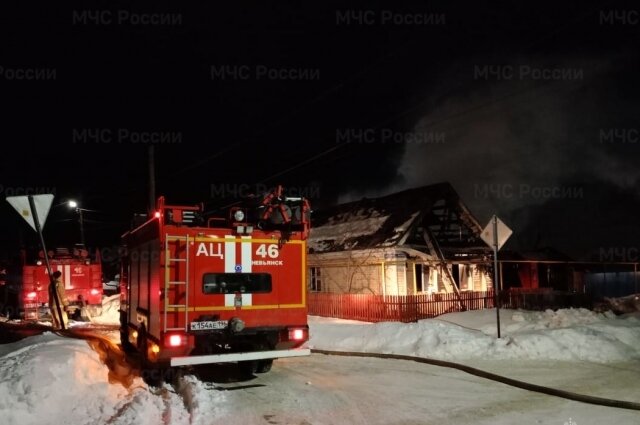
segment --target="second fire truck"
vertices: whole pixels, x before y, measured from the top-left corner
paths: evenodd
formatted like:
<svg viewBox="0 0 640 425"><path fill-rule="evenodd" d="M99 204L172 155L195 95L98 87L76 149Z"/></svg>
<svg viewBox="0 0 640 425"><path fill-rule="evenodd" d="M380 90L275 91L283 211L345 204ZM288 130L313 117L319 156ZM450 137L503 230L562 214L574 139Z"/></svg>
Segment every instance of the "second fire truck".
<svg viewBox="0 0 640 425"><path fill-rule="evenodd" d="M202 206L166 205L164 198L159 198L154 217L122 236L128 252L123 262L121 294L121 343L126 350L138 352L146 369L166 371L176 367L216 363L238 362L252 372L268 372L275 358L310 355L309 349L300 347L308 340L306 297L306 242L310 228L310 206L305 198L286 198L281 186L264 196L252 197L227 209L220 216L206 216Z"/></svg>
<svg viewBox="0 0 640 425"><path fill-rule="evenodd" d="M67 298L71 309L75 311L86 307L91 315L99 315L102 308L102 273L99 251L92 255L87 249L80 247L70 249L61 247L49 252L49 256L52 272L57 271L61 272ZM50 280L44 260L44 254L40 252L37 259L27 257L27 253L23 254L21 297L24 311L24 319L40 319L49 315L48 303L49 299L48 290Z"/></svg>

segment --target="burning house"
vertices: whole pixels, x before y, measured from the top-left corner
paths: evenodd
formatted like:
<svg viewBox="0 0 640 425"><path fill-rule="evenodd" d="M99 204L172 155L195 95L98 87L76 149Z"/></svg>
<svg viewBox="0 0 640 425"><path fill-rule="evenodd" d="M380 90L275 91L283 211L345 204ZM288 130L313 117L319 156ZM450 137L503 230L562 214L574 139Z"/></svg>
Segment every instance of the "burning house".
<svg viewBox="0 0 640 425"><path fill-rule="evenodd" d="M449 183L441 183L407 190L374 199L365 198L358 201L341 204L324 210L314 211L312 218L313 223L309 241L308 270L309 291L340 293L364 293L386 295L405 295L427 293L448 293L462 291L483 291L492 287L490 249L480 238L482 228Z"/></svg>

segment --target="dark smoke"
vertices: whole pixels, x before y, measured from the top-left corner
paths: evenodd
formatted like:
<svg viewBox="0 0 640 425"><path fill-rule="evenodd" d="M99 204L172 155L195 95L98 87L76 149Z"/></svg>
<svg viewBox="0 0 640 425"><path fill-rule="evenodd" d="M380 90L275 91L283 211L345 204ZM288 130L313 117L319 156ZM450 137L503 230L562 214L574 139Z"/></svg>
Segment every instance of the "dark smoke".
<svg viewBox="0 0 640 425"><path fill-rule="evenodd" d="M482 225L495 213L502 217L515 231L509 246L520 249L535 249L546 243L558 245L575 256L583 256L588 243L593 250L604 243L601 231L596 236L600 238L576 247L575 238L585 232L584 226L606 226L611 214L585 213L604 201L603 194L615 191L624 198L605 198L611 210L620 211L625 209L624 199L639 194L640 172L637 159L640 152L640 141L607 138L615 131L620 135L637 126L638 103L629 92L638 92L638 87L628 85L632 81L628 60L620 60L624 55L617 54L598 60L516 61L507 63L514 70L511 79L479 78L474 73L482 63L458 67L465 72L446 86L455 88L446 93L434 86L431 103L412 131L418 134L444 134L444 142L407 143L396 182L383 189L342 196L342 201L367 196L377 196L413 187L449 180ZM519 66L543 69L577 70L576 78L539 80L518 77ZM594 221L572 228L571 213L589 216ZM553 211L566 211L562 216L545 214L546 205ZM549 237L558 229L565 229L560 237Z"/></svg>

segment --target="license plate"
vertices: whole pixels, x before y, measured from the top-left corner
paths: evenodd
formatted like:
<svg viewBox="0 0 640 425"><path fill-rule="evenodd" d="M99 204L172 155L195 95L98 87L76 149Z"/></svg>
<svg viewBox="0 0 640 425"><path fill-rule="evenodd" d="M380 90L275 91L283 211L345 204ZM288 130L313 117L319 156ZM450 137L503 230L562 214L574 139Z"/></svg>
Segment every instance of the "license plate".
<svg viewBox="0 0 640 425"><path fill-rule="evenodd" d="M227 321L200 321L196 322L190 322L190 328L192 331L211 330L225 329L228 325Z"/></svg>

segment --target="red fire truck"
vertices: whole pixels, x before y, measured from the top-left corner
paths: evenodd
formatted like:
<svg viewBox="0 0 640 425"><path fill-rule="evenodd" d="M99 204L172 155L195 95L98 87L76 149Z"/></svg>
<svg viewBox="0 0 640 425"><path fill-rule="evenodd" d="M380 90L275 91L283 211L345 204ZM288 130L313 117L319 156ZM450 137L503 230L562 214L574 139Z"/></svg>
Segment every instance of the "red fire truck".
<svg viewBox="0 0 640 425"><path fill-rule="evenodd" d="M62 274L61 278L65 285L66 295L72 309L78 309L87 306L92 314L99 314L102 306L102 275L100 257L98 252L91 256L86 248L58 248L48 252L52 272L59 270ZM48 287L50 280L44 260L44 254L40 252L37 259L24 258L21 297L23 301L24 319L39 319L43 316L50 314L48 310Z"/></svg>
<svg viewBox="0 0 640 425"><path fill-rule="evenodd" d="M284 198L282 186L278 187L266 196L251 197L227 209L218 216L206 216L202 206L186 206L166 205L163 197L159 198L154 217L122 236L127 250L121 274L121 341L124 349L138 352L145 369L167 371L183 366L235 362L254 373L270 371L273 359L309 355L310 351L301 347L308 339L305 274L306 242L310 228L310 206L305 198Z"/></svg>

